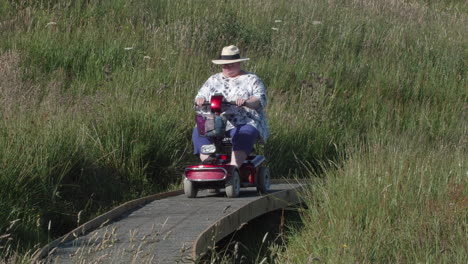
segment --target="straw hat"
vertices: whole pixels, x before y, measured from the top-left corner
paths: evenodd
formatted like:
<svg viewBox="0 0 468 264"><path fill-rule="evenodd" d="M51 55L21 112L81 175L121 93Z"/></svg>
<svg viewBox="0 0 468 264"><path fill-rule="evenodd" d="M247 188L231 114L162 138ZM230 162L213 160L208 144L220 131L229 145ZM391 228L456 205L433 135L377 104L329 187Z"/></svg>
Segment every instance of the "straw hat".
<svg viewBox="0 0 468 264"><path fill-rule="evenodd" d="M217 59L211 61L215 64L227 64L249 60L249 58L240 57L240 53L239 48L233 45L229 45L231 46L224 47L221 54Z"/></svg>

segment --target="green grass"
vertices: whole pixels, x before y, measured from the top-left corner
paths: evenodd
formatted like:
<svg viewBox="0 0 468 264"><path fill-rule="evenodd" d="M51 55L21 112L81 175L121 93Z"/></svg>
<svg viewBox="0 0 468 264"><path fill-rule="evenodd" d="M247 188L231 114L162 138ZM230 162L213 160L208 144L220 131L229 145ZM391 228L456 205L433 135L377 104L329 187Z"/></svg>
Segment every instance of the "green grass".
<svg viewBox="0 0 468 264"><path fill-rule="evenodd" d="M467 259L467 227L468 204L466 184L467 171L466 152L461 147L455 148L447 146L424 146L425 142L416 136L408 136L405 140L383 138L379 135L365 146L349 151L349 157L340 168L325 174L326 179L322 185L312 186L305 194L308 210L302 215L306 227L299 232L293 232L287 249L282 255L282 263L305 263L309 259L317 258L326 263L347 263L351 262L374 263L405 263L409 262L442 263L464 263Z"/></svg>
<svg viewBox="0 0 468 264"><path fill-rule="evenodd" d="M0 2L0 149L0 234L11 234L13 241L0 240L0 246L7 244L28 249L76 226L80 210L83 221L120 202L168 188L180 182L180 168L192 161L190 138L193 114L191 103L196 92L209 75L220 70L210 63L224 45L235 44L252 60L245 64L245 69L257 73L267 85L269 100L267 114L272 134L267 145L259 148L268 158L274 176L322 177L324 185L314 186L304 196L310 207L304 211L305 230L292 236L281 261L294 263L317 257L327 262L464 262L466 253L467 142L467 11L465 1L368 1L364 0L318 1L152 1L45 1ZM21 219L10 228L10 222ZM47 229L50 220L53 229Z"/></svg>

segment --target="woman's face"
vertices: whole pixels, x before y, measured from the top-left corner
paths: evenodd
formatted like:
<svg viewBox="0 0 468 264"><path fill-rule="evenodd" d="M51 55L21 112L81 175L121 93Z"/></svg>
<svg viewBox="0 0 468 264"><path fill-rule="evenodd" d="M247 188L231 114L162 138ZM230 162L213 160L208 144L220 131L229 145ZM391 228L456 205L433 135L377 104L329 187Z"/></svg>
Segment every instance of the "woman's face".
<svg viewBox="0 0 468 264"><path fill-rule="evenodd" d="M240 62L236 62L236 63L227 64L223 64L222 67L222 72L225 76L230 77L235 77L240 74L241 71Z"/></svg>

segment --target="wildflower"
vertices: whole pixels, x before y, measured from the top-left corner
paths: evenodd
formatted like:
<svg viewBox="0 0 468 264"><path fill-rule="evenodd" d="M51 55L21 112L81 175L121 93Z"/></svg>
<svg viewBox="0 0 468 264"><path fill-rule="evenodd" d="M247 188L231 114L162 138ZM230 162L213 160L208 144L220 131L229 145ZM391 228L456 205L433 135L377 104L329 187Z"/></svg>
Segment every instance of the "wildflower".
<svg viewBox="0 0 468 264"><path fill-rule="evenodd" d="M281 23L283 21L281 20L276 20L273 22L277 23Z"/></svg>
<svg viewBox="0 0 468 264"><path fill-rule="evenodd" d="M277 31L280 29L273 27L272 26L272 30Z"/></svg>
<svg viewBox="0 0 468 264"><path fill-rule="evenodd" d="M124 50L129 51L127 50L132 50L135 48L133 47L125 47Z"/></svg>
<svg viewBox="0 0 468 264"><path fill-rule="evenodd" d="M144 60L148 60L152 58L149 56L144 56L143 58Z"/></svg>
<svg viewBox="0 0 468 264"><path fill-rule="evenodd" d="M347 248L348 246L345 244L342 245L343 248Z"/></svg>

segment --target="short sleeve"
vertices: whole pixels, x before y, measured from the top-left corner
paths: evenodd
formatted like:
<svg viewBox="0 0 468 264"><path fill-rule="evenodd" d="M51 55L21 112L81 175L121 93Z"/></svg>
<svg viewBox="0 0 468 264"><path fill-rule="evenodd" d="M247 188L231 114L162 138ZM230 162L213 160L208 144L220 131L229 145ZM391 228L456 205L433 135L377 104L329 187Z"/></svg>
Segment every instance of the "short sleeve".
<svg viewBox="0 0 468 264"><path fill-rule="evenodd" d="M267 101L266 90L265 86L263 82L260 78L256 77L253 82L252 87L253 85L253 96L259 98L263 109L264 108L267 106Z"/></svg>
<svg viewBox="0 0 468 264"><path fill-rule="evenodd" d="M211 91L213 86L213 77L210 77L202 86L199 90L195 98L204 98L205 100L209 100L211 95Z"/></svg>

